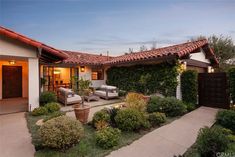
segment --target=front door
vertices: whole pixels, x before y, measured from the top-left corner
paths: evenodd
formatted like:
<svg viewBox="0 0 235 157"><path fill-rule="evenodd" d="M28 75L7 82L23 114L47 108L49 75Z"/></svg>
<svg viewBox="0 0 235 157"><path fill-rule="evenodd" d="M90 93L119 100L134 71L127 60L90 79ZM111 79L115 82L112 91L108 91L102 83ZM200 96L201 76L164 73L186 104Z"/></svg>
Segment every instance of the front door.
<svg viewBox="0 0 235 157"><path fill-rule="evenodd" d="M11 98L22 97L22 67L20 66L2 66L2 81L3 79L2 86L3 88L2 93L2 97L5 98Z"/></svg>

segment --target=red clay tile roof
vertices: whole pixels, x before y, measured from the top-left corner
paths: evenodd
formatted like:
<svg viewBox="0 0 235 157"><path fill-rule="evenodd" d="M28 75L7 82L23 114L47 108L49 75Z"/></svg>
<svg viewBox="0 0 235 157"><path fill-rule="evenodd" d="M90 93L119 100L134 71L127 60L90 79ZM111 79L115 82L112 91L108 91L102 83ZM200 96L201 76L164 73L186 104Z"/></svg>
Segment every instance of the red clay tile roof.
<svg viewBox="0 0 235 157"><path fill-rule="evenodd" d="M91 54L80 52L66 51L62 51L65 53L69 56L68 58L63 61L63 63L72 64L89 65L101 65L108 61L112 59L113 57L102 56L102 55Z"/></svg>
<svg viewBox="0 0 235 157"><path fill-rule="evenodd" d="M124 55L119 56L114 58L113 59L106 62L106 64L118 64L125 63L142 60L146 60L163 57L168 56L174 56L178 58L184 57L185 56L193 52L199 48L200 48L207 45L209 49L206 53L208 53L207 55L211 57L210 59L214 60L215 63L218 64L218 62L211 48L209 48L208 43L209 42L205 39L200 40L196 41L195 41L166 47L140 52L131 53Z"/></svg>
<svg viewBox="0 0 235 157"><path fill-rule="evenodd" d="M68 56L64 53L61 51L49 46L42 43L29 38L25 36L8 29L1 26L0 27L0 35L3 35L8 37L11 38L18 40L24 43L32 46L38 48L40 48L51 54L56 56L62 59L66 59Z"/></svg>

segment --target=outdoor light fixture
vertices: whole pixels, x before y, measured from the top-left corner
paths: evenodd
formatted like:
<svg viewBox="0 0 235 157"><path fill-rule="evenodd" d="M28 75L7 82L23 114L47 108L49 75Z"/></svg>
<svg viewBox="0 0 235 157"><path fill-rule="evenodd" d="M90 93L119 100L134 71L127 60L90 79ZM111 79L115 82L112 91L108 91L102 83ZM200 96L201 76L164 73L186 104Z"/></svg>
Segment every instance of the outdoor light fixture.
<svg viewBox="0 0 235 157"><path fill-rule="evenodd" d="M54 70L54 74L60 74L62 72L59 70Z"/></svg>
<svg viewBox="0 0 235 157"><path fill-rule="evenodd" d="M15 61L14 60L10 60L9 63L10 65L14 65L15 63Z"/></svg>
<svg viewBox="0 0 235 157"><path fill-rule="evenodd" d="M208 68L208 73L213 73L214 72L214 68L210 66Z"/></svg>
<svg viewBox="0 0 235 157"><path fill-rule="evenodd" d="M81 66L80 69L81 67L81 72L85 72L85 66Z"/></svg>

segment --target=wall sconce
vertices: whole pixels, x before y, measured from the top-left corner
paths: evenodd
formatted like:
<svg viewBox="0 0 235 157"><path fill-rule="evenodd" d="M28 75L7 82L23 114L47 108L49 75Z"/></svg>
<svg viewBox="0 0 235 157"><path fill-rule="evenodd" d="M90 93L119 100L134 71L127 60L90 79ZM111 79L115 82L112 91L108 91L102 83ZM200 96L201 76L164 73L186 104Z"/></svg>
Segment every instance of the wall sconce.
<svg viewBox="0 0 235 157"><path fill-rule="evenodd" d="M9 63L10 65L14 65L15 63L15 61L14 60L10 60Z"/></svg>
<svg viewBox="0 0 235 157"><path fill-rule="evenodd" d="M214 68L210 66L208 66L208 73L214 73Z"/></svg>
<svg viewBox="0 0 235 157"><path fill-rule="evenodd" d="M85 66L81 66L80 68L82 69L79 71L84 72L85 72Z"/></svg>
<svg viewBox="0 0 235 157"><path fill-rule="evenodd" d="M60 70L54 70L54 74L60 74L61 73Z"/></svg>

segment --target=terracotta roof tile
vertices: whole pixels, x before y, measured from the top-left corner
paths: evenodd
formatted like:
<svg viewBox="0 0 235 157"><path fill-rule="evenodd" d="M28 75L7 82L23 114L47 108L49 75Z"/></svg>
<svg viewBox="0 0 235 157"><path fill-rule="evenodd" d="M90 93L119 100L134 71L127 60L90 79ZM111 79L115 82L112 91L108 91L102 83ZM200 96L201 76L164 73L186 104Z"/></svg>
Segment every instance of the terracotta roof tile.
<svg viewBox="0 0 235 157"><path fill-rule="evenodd" d="M193 51L206 45L208 45L208 41L206 39L202 39L202 40L195 41L171 46L161 48L150 50L139 52L130 53L125 55L120 55L122 56L115 57L110 60L105 62L107 64L117 64L129 62L131 61L146 60L154 58L156 58L168 56L175 56L179 58L180 58L189 54L193 52ZM215 63L219 63L218 62L211 48L209 51L210 55L215 62Z"/></svg>
<svg viewBox="0 0 235 157"><path fill-rule="evenodd" d="M66 54L61 51L49 46L42 43L34 40L25 36L8 29L1 26L0 27L0 35L3 35L8 37L11 38L18 40L24 43L32 46L37 48L41 48L45 50L45 51L62 59L64 59L68 57Z"/></svg>

